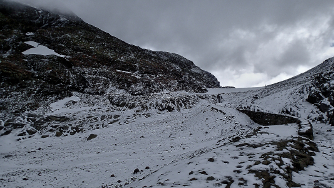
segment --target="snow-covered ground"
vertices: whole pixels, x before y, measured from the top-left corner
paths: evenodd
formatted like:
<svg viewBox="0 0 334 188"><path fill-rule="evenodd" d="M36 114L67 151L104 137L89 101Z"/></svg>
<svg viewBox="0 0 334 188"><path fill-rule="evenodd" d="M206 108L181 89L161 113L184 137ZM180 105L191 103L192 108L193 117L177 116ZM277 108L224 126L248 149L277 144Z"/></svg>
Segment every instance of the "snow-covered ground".
<svg viewBox="0 0 334 188"><path fill-rule="evenodd" d="M287 153L295 152L297 146L293 145L301 140L298 136L298 124L268 126L264 127L255 123L247 116L235 109L241 104L250 105L273 112L277 111L281 107L273 108L279 104L286 105L293 103L298 107L303 107L306 111L299 116L304 116L315 108L297 97L291 102L291 98L284 96L291 94L290 90L285 91L279 95L264 96L259 99L253 96L261 96L261 90L256 89L231 89L214 89L209 91L210 94L221 94L222 100L215 104L206 100L201 100L193 108L170 112L151 109L142 112L137 109L125 109L118 111L111 107L107 100L97 98L96 102L86 103L87 98L78 94L51 104L47 115L62 116L75 118L76 122L89 123L97 127L72 135L42 137L38 134L26 139L17 140L18 131L0 137L0 187L7 187L156 187L181 187L185 186L194 187L252 187L258 186L263 187L267 180L272 181L279 187L288 187L285 175L293 164ZM333 187L334 183L334 159L333 150L334 129L329 125L317 122L313 124L315 134L314 141L317 145L319 150L314 157L314 165L297 172L291 172L293 182L304 187L324 186ZM309 142L301 142L308 151ZM273 100L277 100L274 107L268 106ZM97 135L96 139L87 139L91 135ZM264 172L274 173L276 176L270 176Z"/></svg>
<svg viewBox="0 0 334 188"><path fill-rule="evenodd" d="M208 104L202 104L195 108L178 112L164 112L160 114L140 115L134 116L134 111L124 111L120 113L121 121L110 124L106 128L89 131L71 136L41 138L39 134L27 140L16 141L15 133L1 137L1 174L3 179L1 182L3 186L18 186L39 187L44 185L58 187L66 186L73 187L98 187L104 184L116 183L119 179L121 184L132 182L131 177L139 178L147 175L166 166L170 163L186 159L198 150L209 149L216 145L217 141L223 137L228 138L234 135L249 131L255 125L250 125L251 121L248 117L233 109L224 110L225 115L215 109L221 107ZM59 106L69 99L65 99L51 105L53 114L63 115L74 112L60 107ZM81 108L82 112L75 111L76 115L84 115L89 112L87 108ZM87 137L91 134L96 134L97 138L87 141ZM144 171L134 175L133 171L137 168ZM76 97L71 97L76 101Z"/></svg>

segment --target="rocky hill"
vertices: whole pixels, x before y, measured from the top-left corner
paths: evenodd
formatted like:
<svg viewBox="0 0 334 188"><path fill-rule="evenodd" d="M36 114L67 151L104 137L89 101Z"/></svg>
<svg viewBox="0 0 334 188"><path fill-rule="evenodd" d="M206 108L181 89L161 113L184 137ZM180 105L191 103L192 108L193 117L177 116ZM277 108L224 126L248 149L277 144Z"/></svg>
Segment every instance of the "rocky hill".
<svg viewBox="0 0 334 188"><path fill-rule="evenodd" d="M86 23L73 14L59 14L16 3L0 0L0 7L0 62L0 79L1 89L0 94L2 111L20 113L30 109L34 110L42 106L41 101L52 101L70 96L72 91L95 95L100 95L120 93L127 93L131 95L145 95L165 91L206 92L206 88L219 87L219 83L213 75L195 66L193 62L176 54L165 52L156 52L140 48L140 47L128 44L93 26ZM54 55L46 55L39 53L34 54L26 51L38 46L42 46L47 49L54 51ZM33 42L37 46L32 46Z"/></svg>

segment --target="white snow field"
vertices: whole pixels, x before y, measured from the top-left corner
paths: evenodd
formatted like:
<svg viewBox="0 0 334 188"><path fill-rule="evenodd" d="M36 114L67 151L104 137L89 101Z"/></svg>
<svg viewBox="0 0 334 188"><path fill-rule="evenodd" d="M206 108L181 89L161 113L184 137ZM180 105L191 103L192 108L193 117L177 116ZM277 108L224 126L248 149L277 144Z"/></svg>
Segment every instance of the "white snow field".
<svg viewBox="0 0 334 188"><path fill-rule="evenodd" d="M15 131L11 134L0 137L0 187L182 187L266 187L264 179L268 178L279 187L288 187L297 184L302 187L334 187L334 151L333 147L334 131L330 125L313 122L314 134L314 142L318 145L319 152L314 152L314 165L308 166L303 170L296 172L289 170L293 163L289 157L289 153L297 152L294 144L308 139L298 137L298 125L294 124L263 126L255 123L246 115L240 112L235 108L249 106L271 112L275 112L283 107L293 107L300 110L300 118L305 118L312 110L316 111L315 107L309 104L295 93L293 99L286 96L297 90L283 90L280 94L264 95L258 100L254 100L254 95L261 96L265 90L255 89L242 89L239 93L236 88L231 92L210 90L212 96L220 93L220 103L213 103L206 99L201 100L191 108L183 108L179 111L170 112L153 109L142 111L135 109L115 109L103 95L94 99L77 93L72 96L51 104L47 114L75 118L76 122L89 123L96 126L73 135L52 136L43 138L38 134L26 139L18 141ZM306 151L312 146L311 141L301 142ZM289 171L293 184L288 185L286 175ZM90 140L86 139L93 133L98 136ZM266 172L273 172L276 176L267 176Z"/></svg>

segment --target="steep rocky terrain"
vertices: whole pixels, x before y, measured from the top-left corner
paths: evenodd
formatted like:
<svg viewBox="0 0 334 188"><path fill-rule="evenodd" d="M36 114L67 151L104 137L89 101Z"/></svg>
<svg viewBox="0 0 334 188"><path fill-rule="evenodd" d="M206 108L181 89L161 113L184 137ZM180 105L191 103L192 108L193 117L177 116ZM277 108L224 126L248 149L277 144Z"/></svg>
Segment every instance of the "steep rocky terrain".
<svg viewBox="0 0 334 188"><path fill-rule="evenodd" d="M165 52L153 52L126 43L84 22L74 14L59 14L11 2L0 0L0 187L206 187L313 187L326 188L334 186L333 110L334 106L334 59L330 58L311 70L287 80L261 88L220 88L218 81L213 75L200 69L190 61L176 54Z"/></svg>

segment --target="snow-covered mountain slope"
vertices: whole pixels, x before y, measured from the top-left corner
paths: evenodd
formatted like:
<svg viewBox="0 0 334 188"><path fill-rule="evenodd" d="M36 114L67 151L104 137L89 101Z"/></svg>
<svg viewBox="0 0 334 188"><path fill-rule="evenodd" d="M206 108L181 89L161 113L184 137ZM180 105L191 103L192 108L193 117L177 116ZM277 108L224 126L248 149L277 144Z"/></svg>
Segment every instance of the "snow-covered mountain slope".
<svg viewBox="0 0 334 188"><path fill-rule="evenodd" d="M319 122L312 122L314 130L314 141L298 135L301 126L297 123L279 125L261 126L235 108L238 101L234 96L229 105L224 101L217 101L205 94L175 93L162 94L155 98L157 104L167 104L163 100L171 102L173 98L191 98L193 102L180 105L180 111L157 108L153 105L149 108L140 105L132 107L112 105L107 99L100 96L92 96L75 93L73 97L63 99L51 104L45 115L50 119L39 133L22 135L27 125L22 129L17 129L7 135L0 137L1 157L1 185L9 187L17 186L30 187L146 187L181 187L185 186L196 187L266 187L275 185L279 187L293 187L297 186L310 187L321 185L329 187L333 186L333 153L332 140L334 136L330 125ZM229 95L249 97L257 90L252 90L235 93L228 93L223 95ZM315 106L310 105L308 110L318 110Z"/></svg>
<svg viewBox="0 0 334 188"><path fill-rule="evenodd" d="M181 187L185 186L196 187L266 187L270 186L287 187L331 187L333 183L333 127L325 123L310 120L314 130L314 141L298 135L301 126L297 123L282 125L261 126L245 115L237 110L240 102L251 98L260 93L264 88L246 90L217 89L209 91L216 94L160 93L140 100L148 100L153 102L144 107L141 103L130 104L129 102L140 101L132 96L123 98L123 102L112 104L108 97L74 93L72 97L66 98L50 104L45 116L46 125L38 133L29 136L26 126L0 138L1 154L1 185L9 187L15 186L32 187L146 187ZM279 98L281 103L293 105L295 102L292 90L281 90L281 99L279 93L254 100L254 105L257 100L263 101L256 104L257 108L271 110L267 105L275 98ZM305 106L304 110L318 112L318 108L304 100L300 100Z"/></svg>
<svg viewBox="0 0 334 188"><path fill-rule="evenodd" d="M74 15L62 15L18 4L0 0L0 79L0 187L191 187L334 187L334 157L333 152L334 128L334 82L333 59L329 59L313 69L293 78L263 88L220 88L216 78L195 66L192 62L176 54L164 52L153 52L130 45L84 22ZM45 53L38 50L39 45Z"/></svg>

